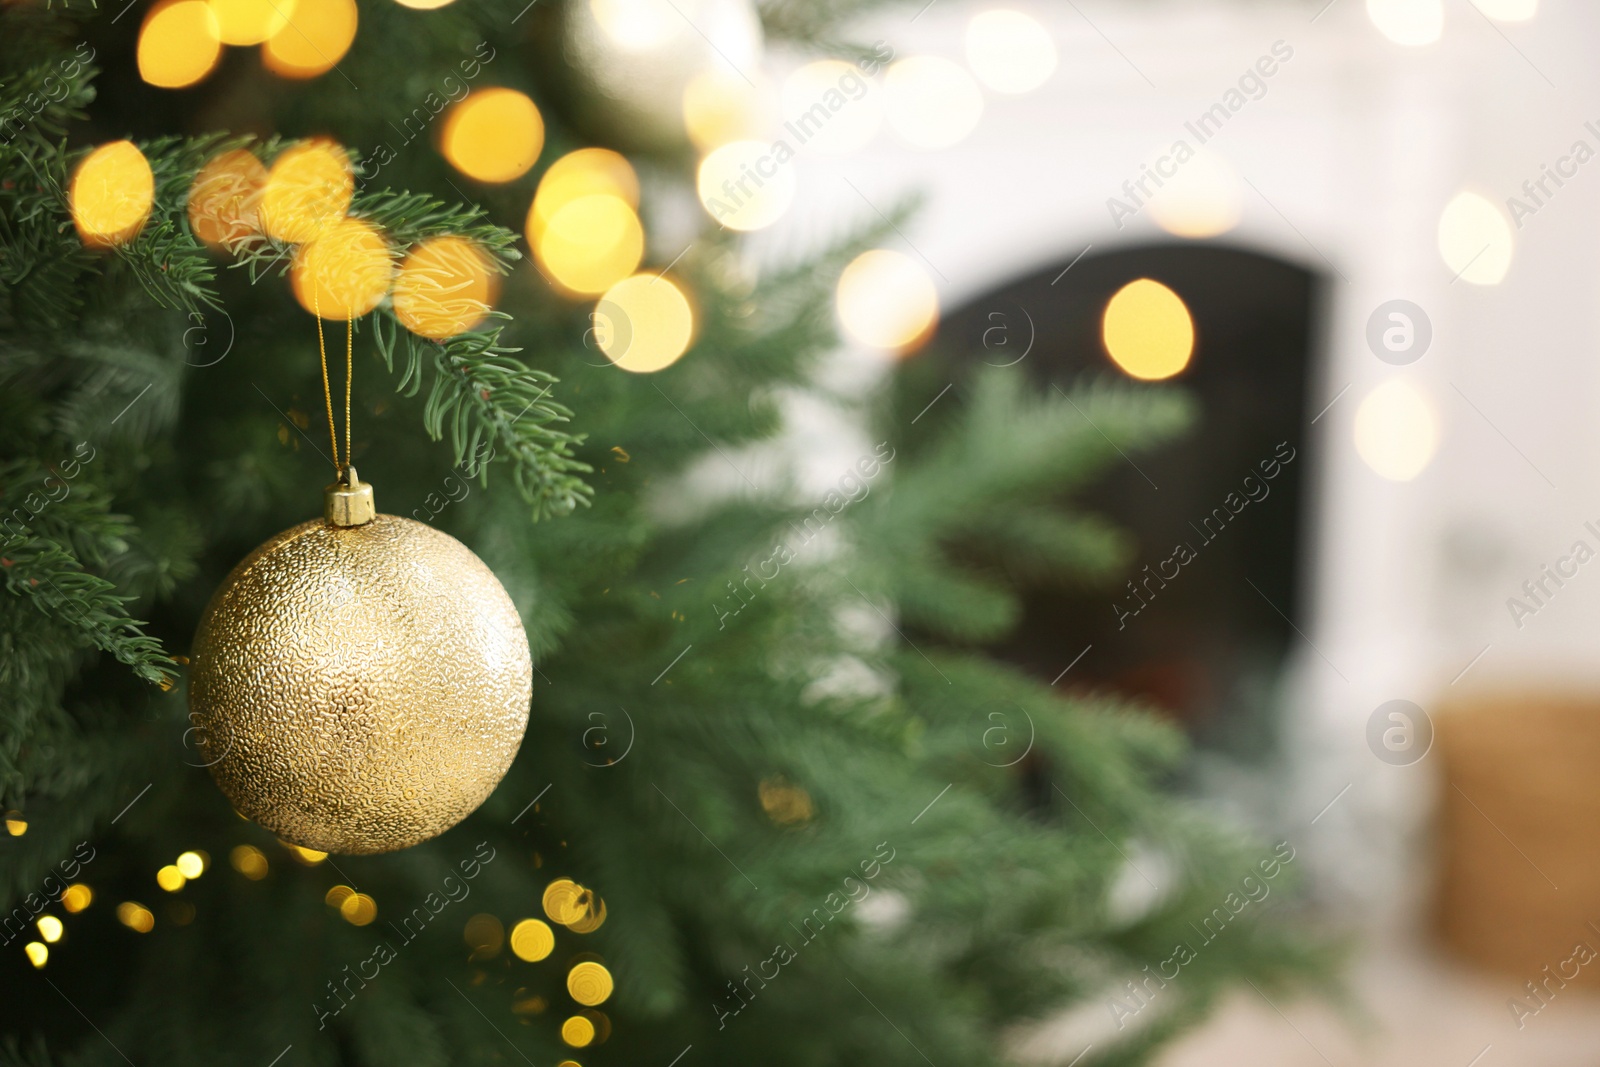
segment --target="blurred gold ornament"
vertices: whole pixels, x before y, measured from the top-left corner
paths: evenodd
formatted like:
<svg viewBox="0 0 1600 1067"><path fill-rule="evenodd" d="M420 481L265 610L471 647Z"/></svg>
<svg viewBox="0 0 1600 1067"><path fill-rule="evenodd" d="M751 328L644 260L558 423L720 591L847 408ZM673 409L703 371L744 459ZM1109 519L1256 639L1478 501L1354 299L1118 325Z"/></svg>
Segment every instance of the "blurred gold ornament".
<svg viewBox="0 0 1600 1067"><path fill-rule="evenodd" d="M408 847L447 831L482 803L504 775L522 742L531 696L531 656L517 610L489 568L459 541L420 522L373 512L371 491L345 463L343 479L325 492L325 518L301 524L265 542L234 569L211 600L195 636L190 699L214 778L237 809L288 842L327 852L366 855ZM341 912L354 922L367 917L353 897L341 903Z"/></svg>
<svg viewBox="0 0 1600 1067"><path fill-rule="evenodd" d="M738 79L742 85L753 86L765 56L761 21L753 0L576 0L563 6L563 36L559 47L581 91L576 97L586 119L633 148L679 147L688 142L683 100L690 83L705 70L720 70Z"/></svg>

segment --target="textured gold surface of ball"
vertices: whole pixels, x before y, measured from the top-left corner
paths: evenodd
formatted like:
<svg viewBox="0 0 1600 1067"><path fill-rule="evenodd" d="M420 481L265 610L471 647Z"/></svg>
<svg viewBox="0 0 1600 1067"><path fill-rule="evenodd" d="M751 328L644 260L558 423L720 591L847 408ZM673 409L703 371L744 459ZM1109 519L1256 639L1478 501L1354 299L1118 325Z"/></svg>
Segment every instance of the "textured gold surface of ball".
<svg viewBox="0 0 1600 1067"><path fill-rule="evenodd" d="M190 706L198 740L217 783L238 811L290 843L326 852L364 855L408 847L446 831L478 807L496 787L518 751L529 713L532 667L526 636L510 598L488 567L455 538L410 519L381 515L365 525L340 529L317 519L276 535L236 566L213 597L197 630L192 656Z"/></svg>

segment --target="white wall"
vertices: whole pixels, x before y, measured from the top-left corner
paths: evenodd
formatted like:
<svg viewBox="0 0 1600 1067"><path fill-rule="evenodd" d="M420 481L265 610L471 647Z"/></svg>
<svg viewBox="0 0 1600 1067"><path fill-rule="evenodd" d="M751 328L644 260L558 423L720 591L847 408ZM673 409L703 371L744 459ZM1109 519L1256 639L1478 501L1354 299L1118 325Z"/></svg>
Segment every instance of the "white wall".
<svg viewBox="0 0 1600 1067"><path fill-rule="evenodd" d="M1442 41L1417 49L1392 44L1372 25L1361 0L1337 0L1313 22L1318 4L1146 3L1075 0L1073 4L1012 3L1048 23L1061 54L1057 73L1043 88L1021 98L990 95L976 131L956 147L924 153L881 137L869 151L840 159L801 157L799 201L769 242L769 254L799 253L919 190L927 206L891 245L927 261L946 307L1080 253L1165 238L1146 212L1117 229L1105 202L1280 39L1295 53L1210 144L1244 179L1241 223L1221 241L1285 258L1326 276L1328 300L1308 419L1340 395L1313 430L1314 555L1305 579L1311 607L1293 665L1294 823L1324 881L1378 922L1405 921L1418 902L1427 851L1420 844L1438 761L1401 768L1379 762L1366 747L1366 720L1382 701L1406 697L1433 712L1447 693L1530 676L1554 685L1600 674L1600 565L1588 567L1519 631L1504 604L1522 581L1569 548L1587 517L1600 523L1596 476L1596 234L1600 232L1600 160L1591 163L1516 234L1515 258L1503 283L1488 288L1453 279L1435 244L1440 209L1460 189L1476 188L1498 204L1582 136L1600 150L1582 120L1600 116L1590 44L1600 38L1600 9L1548 0L1531 24L1493 24L1463 0L1448 1ZM1401 376L1429 395L1443 433L1438 456L1410 483L1388 482L1369 469L1353 447L1354 413L1368 390ZM887 40L901 57L925 51L960 60L967 18L995 5L938 0L913 22L914 6L875 17L858 36ZM1398 296L1422 305L1434 324L1431 350L1410 367L1384 364L1366 347L1365 322L1376 305Z"/></svg>

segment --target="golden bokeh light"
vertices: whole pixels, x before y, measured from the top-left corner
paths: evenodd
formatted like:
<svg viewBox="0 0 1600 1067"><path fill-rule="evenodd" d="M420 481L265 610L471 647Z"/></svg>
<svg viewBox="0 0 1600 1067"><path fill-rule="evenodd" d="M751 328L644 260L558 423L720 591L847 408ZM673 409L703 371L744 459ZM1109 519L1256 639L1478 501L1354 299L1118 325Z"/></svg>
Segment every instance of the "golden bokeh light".
<svg viewBox="0 0 1600 1067"><path fill-rule="evenodd" d="M570 970L566 980L568 992L575 1001L588 1007L594 1007L606 1001L613 991L614 985L611 974L602 964L592 961L585 961L577 964Z"/></svg>
<svg viewBox="0 0 1600 1067"><path fill-rule="evenodd" d="M151 211L154 195L154 178L149 164L142 152L131 141L121 140L95 148L78 166L70 183L69 197L74 223L83 242L92 247L108 247L126 243L138 235Z"/></svg>
<svg viewBox="0 0 1600 1067"><path fill-rule="evenodd" d="M593 195L611 196L621 200L632 209L639 204L639 182L631 164L619 154L606 149L580 149L559 159L542 176L527 218L527 231L530 241L536 241L544 232L554 215L577 200Z"/></svg>
<svg viewBox="0 0 1600 1067"><path fill-rule="evenodd" d="M992 91L1004 94L1020 94L1029 92L1044 84L1055 71L1058 59L1056 47L1046 27L1032 16L1014 10L1000 9L979 13L969 21L965 37L965 52L968 65L979 80Z"/></svg>
<svg viewBox="0 0 1600 1067"><path fill-rule="evenodd" d="M607 907L605 901L590 894L582 917L568 924L568 929L574 933L583 934L592 933L603 925L607 917Z"/></svg>
<svg viewBox="0 0 1600 1067"><path fill-rule="evenodd" d="M326 860L328 853L312 849L305 848L285 841L280 840L280 844L285 847L296 861L305 866L316 866Z"/></svg>
<svg viewBox="0 0 1600 1067"><path fill-rule="evenodd" d="M836 291L837 312L844 331L857 341L875 348L902 351L911 349L929 336L938 319L938 297L932 281L919 263L902 253L880 249L865 252L852 261L841 274Z"/></svg>
<svg viewBox="0 0 1600 1067"><path fill-rule="evenodd" d="M354 193L354 174L348 155L341 146L327 139L312 139L293 145L277 157L268 173L260 202L261 226L269 236L285 242L300 243L310 241L347 211Z"/></svg>
<svg viewBox="0 0 1600 1067"><path fill-rule="evenodd" d="M1372 390L1357 408L1353 429L1356 451L1373 471L1389 481L1410 482L1427 467L1436 453L1440 438L1439 426L1431 403L1419 390L1403 379L1393 379Z"/></svg>
<svg viewBox="0 0 1600 1067"><path fill-rule="evenodd" d="M463 939L471 951L470 959L475 960L491 959L498 954L505 942L505 932L501 921L493 914L481 913L470 917L464 926Z"/></svg>
<svg viewBox="0 0 1600 1067"><path fill-rule="evenodd" d="M548 884L542 896L542 906L547 916L556 923L566 925L581 918L583 909L581 899L587 890L570 879L560 878Z"/></svg>
<svg viewBox="0 0 1600 1067"><path fill-rule="evenodd" d="M325 894L324 899L327 905L336 909L341 907L346 900L355 894L355 890L349 886L338 884L329 888Z"/></svg>
<svg viewBox="0 0 1600 1067"><path fill-rule="evenodd" d="M331 70L347 52L355 38L359 19L355 0L297 0L283 27L269 37L262 46L262 62L267 69L283 77L295 79L312 78Z"/></svg>
<svg viewBox="0 0 1600 1067"><path fill-rule="evenodd" d="M178 892L183 888L187 880L181 870L175 865L168 865L159 869L156 875L157 884L163 889L169 892Z"/></svg>
<svg viewBox="0 0 1600 1067"><path fill-rule="evenodd" d="M541 920L530 918L518 922L512 929L510 937L510 946L512 951L519 959L530 962L537 962L549 956L554 947L554 935L552 929Z"/></svg>
<svg viewBox="0 0 1600 1067"><path fill-rule="evenodd" d="M588 148L574 151L553 162L542 176L527 218L526 229L530 243L536 243L556 211L581 197L597 194L611 195L623 200L632 208L638 207L640 188L636 173L624 157L608 149Z"/></svg>
<svg viewBox="0 0 1600 1067"><path fill-rule="evenodd" d="M342 320L357 318L373 310L387 294L394 269L392 252L381 233L371 224L361 219L345 218L333 223L297 251L290 272L294 295L304 309L325 319ZM319 863L327 854L321 853L311 860L311 850L301 850L301 858Z"/></svg>
<svg viewBox="0 0 1600 1067"><path fill-rule="evenodd" d="M62 894L60 901L63 908L70 913L78 913L89 907L93 899L93 892L86 884L77 883L68 886Z"/></svg>
<svg viewBox="0 0 1600 1067"><path fill-rule="evenodd" d="M1237 226L1243 214L1243 184L1234 169L1219 154L1203 148L1179 167L1175 175L1167 180L1147 206L1156 224L1175 236L1196 239L1218 236Z"/></svg>
<svg viewBox="0 0 1600 1067"><path fill-rule="evenodd" d="M835 59L824 59L805 64L791 73L784 82L782 93L782 115L790 131L804 136L804 146L808 149L833 154L846 153L865 147L876 135L882 125L884 113L884 95L878 83L862 74L854 64Z"/></svg>
<svg viewBox="0 0 1600 1067"><path fill-rule="evenodd" d="M6 815L4 820L6 829L8 834L15 837L23 836L27 831L28 825L25 819L19 814L14 811Z"/></svg>
<svg viewBox="0 0 1600 1067"><path fill-rule="evenodd" d="M214 14L220 40L224 44L238 46L256 45L266 41L285 27L296 6L296 0L205 0Z"/></svg>
<svg viewBox="0 0 1600 1067"><path fill-rule="evenodd" d="M356 926L366 926L377 918L377 906L374 898L364 893L354 893L341 902L339 909L341 916L348 922Z"/></svg>
<svg viewBox="0 0 1600 1067"><path fill-rule="evenodd" d="M44 914L39 917L36 924L42 938L46 943L57 943L63 935L64 925L60 919L52 915Z"/></svg>
<svg viewBox="0 0 1600 1067"><path fill-rule="evenodd" d="M230 855L230 863L238 871L250 880L261 880L269 874L269 864L264 854L252 845L240 845L232 849Z"/></svg>
<svg viewBox="0 0 1600 1067"><path fill-rule="evenodd" d="M209 857L204 851L192 850L183 853L176 859L175 865L185 878L191 880L199 878L209 866Z"/></svg>
<svg viewBox="0 0 1600 1067"><path fill-rule="evenodd" d="M417 10L434 10L448 5L454 0L395 0L402 6Z"/></svg>
<svg viewBox="0 0 1600 1067"><path fill-rule="evenodd" d="M1167 286L1148 278L1141 278L1127 284L1117 291L1108 302L1102 317L1102 340L1108 354L1118 367L1133 378L1149 381L1166 379L1181 372L1189 363L1194 349L1195 333L1192 318L1182 299Z"/></svg>
<svg viewBox="0 0 1600 1067"><path fill-rule="evenodd" d="M702 160L697 173L697 193L706 211L723 226L738 231L753 231L771 226L786 212L794 199L797 183L793 166L775 155L772 145L762 141L734 141L715 149Z"/></svg>
<svg viewBox="0 0 1600 1067"><path fill-rule="evenodd" d="M254 154L243 148L220 153L207 162L197 174L188 194L188 216L195 236L211 247L230 248L260 231L260 199L267 180L267 170Z"/></svg>
<svg viewBox="0 0 1600 1067"><path fill-rule="evenodd" d="M576 295L598 295L635 271L644 254L644 235L641 223L629 203L611 194L592 194L580 197L562 206L552 214L534 245L537 259L548 276L568 293Z"/></svg>
<svg viewBox="0 0 1600 1067"><path fill-rule="evenodd" d="M567 1045L577 1048L587 1047L594 1039L596 1031L592 1021L580 1015L575 1015L565 1020L561 1027L561 1038Z"/></svg>
<svg viewBox="0 0 1600 1067"><path fill-rule="evenodd" d="M153 6L146 15L140 30L136 51L136 61L141 79L151 85L163 88L183 88L199 82L215 68L222 51L218 20L211 6L204 0L168 0Z"/></svg>
<svg viewBox="0 0 1600 1067"><path fill-rule="evenodd" d="M1439 40L1442 34L1444 19L1443 0L1367 0L1367 10L1369 17L1382 34L1395 43L1410 47L1416 47L1431 44Z"/></svg>
<svg viewBox="0 0 1600 1067"><path fill-rule="evenodd" d="M49 954L48 948L42 943L35 941L26 944L24 948L25 953L30 962L36 969L43 968L46 964Z"/></svg>
<svg viewBox="0 0 1600 1067"><path fill-rule="evenodd" d="M976 126L983 112L983 95L975 80L963 67L943 57L924 55L900 60L891 65L885 76L886 108L889 125L898 136L914 147L931 149L948 147L964 139Z"/></svg>
<svg viewBox="0 0 1600 1067"><path fill-rule="evenodd" d="M411 332L439 341L471 330L482 322L497 299L499 280L489 256L472 241L455 235L427 239L413 247L401 264L393 285L393 309L397 319Z"/></svg>
<svg viewBox="0 0 1600 1067"><path fill-rule="evenodd" d="M754 86L737 72L718 65L706 69L690 79L683 90L682 103L683 120L691 142L702 151L709 151L735 140L757 138L766 133L771 123L772 114L771 93L765 80L759 78Z"/></svg>
<svg viewBox="0 0 1600 1067"><path fill-rule="evenodd" d="M485 88L471 93L450 110L442 130L440 148L447 160L466 176L488 183L504 183L520 177L532 167L542 150L545 133L543 120L533 101L526 94L507 88Z"/></svg>
<svg viewBox="0 0 1600 1067"><path fill-rule="evenodd" d="M597 303L593 317L596 339L603 353L620 369L638 373L658 371L676 362L687 350L693 338L694 320L692 309L682 290L671 280L660 274L646 272L633 275L612 286Z"/></svg>
<svg viewBox="0 0 1600 1067"><path fill-rule="evenodd" d="M1474 285L1486 286L1498 284L1507 274L1513 257L1514 239L1510 222L1495 203L1475 192L1463 191L1453 198L1442 211L1438 226L1438 248L1447 268L1460 279Z"/></svg>
<svg viewBox="0 0 1600 1067"><path fill-rule="evenodd" d="M808 792L782 778L763 779L758 786L758 796L764 812L778 825L794 825L806 823L814 816L814 804Z"/></svg>
<svg viewBox="0 0 1600 1067"><path fill-rule="evenodd" d="M131 901L126 901L118 905L116 912L116 916L119 922L137 932L146 933L153 929L155 923L153 914L150 910L141 904Z"/></svg>

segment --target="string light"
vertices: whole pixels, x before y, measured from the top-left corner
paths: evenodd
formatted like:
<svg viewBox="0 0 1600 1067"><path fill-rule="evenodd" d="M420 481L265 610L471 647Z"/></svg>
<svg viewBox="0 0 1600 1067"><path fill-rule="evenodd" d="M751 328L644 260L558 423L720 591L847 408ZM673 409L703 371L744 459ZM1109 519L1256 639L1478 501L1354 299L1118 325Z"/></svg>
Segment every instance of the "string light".
<svg viewBox="0 0 1600 1067"><path fill-rule="evenodd" d="M1393 379L1377 387L1363 399L1356 412L1353 429L1356 451L1372 470L1387 480L1401 482L1413 480L1428 466L1437 450L1440 434L1433 406L1423 394L1404 379Z"/></svg>
<svg viewBox="0 0 1600 1067"><path fill-rule="evenodd" d="M22 836L27 832L28 824L24 818L18 813L13 811L6 814L4 821L7 832L10 836L18 837Z"/></svg>
<svg viewBox="0 0 1600 1067"><path fill-rule="evenodd" d="M1107 303L1102 320L1102 339L1108 355L1127 374L1139 380L1159 380L1172 377L1188 366L1194 347L1194 326L1187 307L1174 291L1158 282L1145 278L1131 282L1119 289Z"/></svg>
<svg viewBox="0 0 1600 1067"><path fill-rule="evenodd" d="M267 39L262 47L262 62L267 69L283 77L294 79L308 79L330 71L348 51L356 35L359 18L355 0L298 0L283 27Z"/></svg>
<svg viewBox="0 0 1600 1067"><path fill-rule="evenodd" d="M344 899L339 906L340 915L348 922L356 926L366 926L377 918L377 906L374 898L364 893L357 892Z"/></svg>
<svg viewBox="0 0 1600 1067"><path fill-rule="evenodd" d="M281 844L288 850L293 858L304 866L316 866L326 860L328 853L292 844L279 840Z"/></svg>
<svg viewBox="0 0 1600 1067"><path fill-rule="evenodd" d="M434 10L448 5L454 0L395 0L402 6L417 10Z"/></svg>
<svg viewBox="0 0 1600 1067"><path fill-rule="evenodd" d="M787 211L794 198L797 185L794 167L779 157L768 142L746 140L732 142L714 150L702 160L697 173L697 192L703 206L722 226L739 231L755 231L772 225Z"/></svg>
<svg viewBox="0 0 1600 1067"><path fill-rule="evenodd" d="M1057 66L1057 51L1049 32L1038 20L1021 12L1003 9L983 12L973 17L968 25L965 37L965 49L968 65L979 80L992 91L1005 94L1020 94L1033 91L1050 78Z"/></svg>
<svg viewBox="0 0 1600 1067"><path fill-rule="evenodd" d="M1438 248L1447 267L1460 279L1471 284L1485 286L1498 284L1508 272L1513 257L1514 239L1510 224L1497 205L1477 193L1464 191L1452 199L1442 211L1438 227Z"/></svg>
<svg viewBox="0 0 1600 1067"><path fill-rule="evenodd" d="M268 173L260 200L260 217L264 232L281 241L297 243L309 241L346 212L354 194L354 176L348 155L342 147L328 139L311 139L292 146L278 156Z"/></svg>
<svg viewBox="0 0 1600 1067"><path fill-rule="evenodd" d="M661 274L645 272L626 278L608 289L596 306L594 320L598 344L604 354L621 369L637 373L647 373L661 370L677 361L691 345L694 326L693 312L682 290L671 280Z"/></svg>
<svg viewBox="0 0 1600 1067"><path fill-rule="evenodd" d="M394 270L391 249L375 226L361 219L343 218L328 225L315 239L299 247L289 273L295 296L303 308L326 319L341 320L357 318L373 310L387 293ZM301 849L300 859L319 862L327 856L320 852L313 860L309 854L314 851Z"/></svg>
<svg viewBox="0 0 1600 1067"><path fill-rule="evenodd" d="M198 172L189 192L187 209L191 227L198 238L211 247L231 248L260 230L260 199L267 180L267 170L254 154L243 148L221 153L209 160Z"/></svg>
<svg viewBox="0 0 1600 1067"><path fill-rule="evenodd" d="M765 79L758 76L754 86L737 72L715 65L691 78L683 90L682 109L685 127L692 143L701 150L708 151L735 140L758 137L766 131L771 115L771 90Z"/></svg>
<svg viewBox="0 0 1600 1067"><path fill-rule="evenodd" d="M137 902L126 901L118 905L116 912L117 919L124 925L140 933L147 933L154 928L154 916L150 910Z"/></svg>
<svg viewBox="0 0 1600 1067"><path fill-rule="evenodd" d="M285 27L296 6L296 0L206 0L214 16L220 41L224 44L238 46L256 45L264 42Z"/></svg>
<svg viewBox="0 0 1600 1067"><path fill-rule="evenodd" d="M879 249L863 253L850 263L841 274L836 290L836 306L840 321L847 334L866 345L880 349L905 351L914 347L930 335L938 318L938 298L932 281L918 263L901 253Z"/></svg>
<svg viewBox="0 0 1600 1067"><path fill-rule="evenodd" d="M950 60L935 56L914 56L892 63L885 76L887 120L895 133L914 147L931 149L951 146L965 138L975 127L983 111L983 97L978 85L967 71Z"/></svg>
<svg viewBox="0 0 1600 1067"><path fill-rule="evenodd" d="M24 950L31 964L37 969L43 968L46 964L49 954L48 948L42 943L35 941L25 944Z"/></svg>
<svg viewBox="0 0 1600 1067"><path fill-rule="evenodd" d="M518 922L512 929L510 937L510 946L514 955L527 962L537 962L549 956L554 946L554 934L550 927L541 920L530 918Z"/></svg>
<svg viewBox="0 0 1600 1067"><path fill-rule="evenodd" d="M41 936L45 942L54 944L60 940L64 932L64 925L60 919L52 915L44 914L39 917L36 924Z"/></svg>
<svg viewBox="0 0 1600 1067"><path fill-rule="evenodd" d="M329 888L326 893L324 899L327 905L336 909L341 907L344 901L355 894L355 890L349 886L338 884Z"/></svg>
<svg viewBox="0 0 1600 1067"><path fill-rule="evenodd" d="M1442 0L1367 0L1367 12L1374 25L1388 38L1398 44L1413 47L1431 44L1439 40L1443 29L1444 13Z"/></svg>
<svg viewBox="0 0 1600 1067"><path fill-rule="evenodd" d="M86 884L77 883L68 886L63 892L60 901L63 908L70 913L78 913L89 907L93 899L93 892Z"/></svg>
<svg viewBox="0 0 1600 1067"><path fill-rule="evenodd" d="M156 875L156 880L159 886L166 891L175 893L183 888L187 880L179 868L175 865L168 865L159 869Z"/></svg>
<svg viewBox="0 0 1600 1067"><path fill-rule="evenodd" d="M602 964L592 961L585 961L577 964L570 970L566 981L568 992L576 1002L589 1007L597 1006L609 998L614 988L612 976Z"/></svg>
<svg viewBox="0 0 1600 1067"><path fill-rule="evenodd" d="M594 1039L596 1031L593 1022L579 1014L566 1019L563 1023L560 1031L562 1040L571 1047L580 1048L588 1046Z"/></svg>
<svg viewBox="0 0 1600 1067"><path fill-rule="evenodd" d="M153 6L144 17L136 48L136 63L141 79L151 85L163 88L183 88L200 82L215 68L222 51L218 20L211 6L204 0L167 0Z"/></svg>
<svg viewBox="0 0 1600 1067"><path fill-rule="evenodd" d="M250 880L261 880L269 874L269 864L264 854L252 845L238 845L230 852L230 863L238 871Z"/></svg>
<svg viewBox="0 0 1600 1067"><path fill-rule="evenodd" d="M175 864L179 871L186 879L193 880L199 878L209 865L209 857L205 852L191 850L183 853L176 859Z"/></svg>
<svg viewBox="0 0 1600 1067"><path fill-rule="evenodd" d="M472 329L484 320L498 296L498 279L489 256L472 241L455 235L430 238L414 246L401 264L393 285L393 309L397 319L411 332L440 341Z"/></svg>
<svg viewBox="0 0 1600 1067"><path fill-rule="evenodd" d="M608 149L588 148L574 151L552 163L541 179L527 218L526 228L530 244L536 244L555 211L582 197L597 194L612 195L622 200L631 208L638 208L640 189L638 179L632 167L624 157Z"/></svg>
<svg viewBox="0 0 1600 1067"><path fill-rule="evenodd" d="M497 917L491 914L484 913L475 915L467 920L463 933L464 941L471 950L470 959L475 960L490 959L497 955L505 941L505 935L503 925Z"/></svg>
<svg viewBox="0 0 1600 1067"><path fill-rule="evenodd" d="M471 93L452 108L446 119L441 138L441 150L449 162L469 178L488 183L504 183L520 177L533 166L543 147L545 132L542 118L534 102L526 94L507 88L488 88Z"/></svg>
<svg viewBox="0 0 1600 1067"><path fill-rule="evenodd" d="M644 254L643 227L630 204L615 195L594 194L578 197L554 211L535 243L536 257L550 278L568 292L577 295L598 295L635 271Z"/></svg>
<svg viewBox="0 0 1600 1067"><path fill-rule="evenodd" d="M581 917L582 911L579 901L585 890L571 879L559 878L548 884L542 896L542 906L547 916L557 923L565 925Z"/></svg>
<svg viewBox="0 0 1600 1067"><path fill-rule="evenodd" d="M786 77L782 93L782 113L790 130L805 134L804 144L807 149L834 154L856 151L870 143L882 126L884 111L884 94L876 81L865 76L852 64L838 59L824 59L805 64Z"/></svg>
<svg viewBox="0 0 1600 1067"><path fill-rule="evenodd" d="M1148 205L1152 218L1163 229L1176 236L1193 239L1217 236L1234 228L1240 220L1243 210L1243 185L1234 169L1217 153L1207 148L1202 148L1179 168L1174 176L1168 179Z"/></svg>
<svg viewBox="0 0 1600 1067"><path fill-rule="evenodd" d="M91 152L79 165L70 184L69 197L74 223L82 241L92 247L107 247L128 243L140 232L153 206L154 190L153 173L143 153L130 141L122 140L102 145Z"/></svg>

